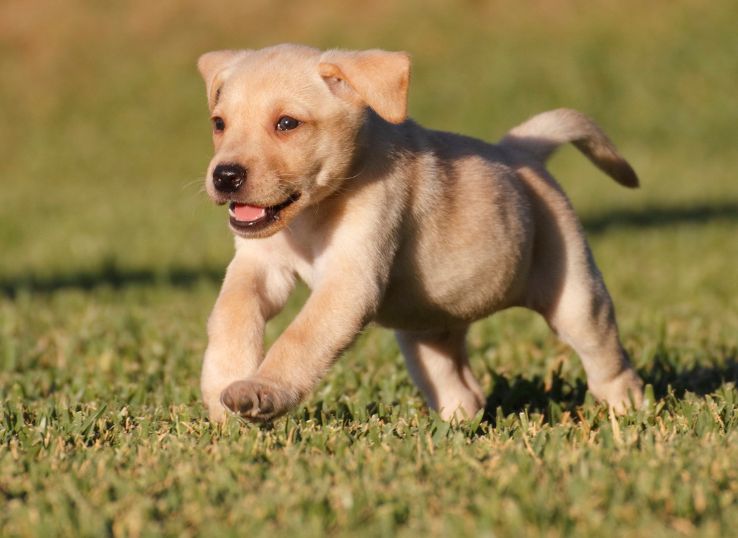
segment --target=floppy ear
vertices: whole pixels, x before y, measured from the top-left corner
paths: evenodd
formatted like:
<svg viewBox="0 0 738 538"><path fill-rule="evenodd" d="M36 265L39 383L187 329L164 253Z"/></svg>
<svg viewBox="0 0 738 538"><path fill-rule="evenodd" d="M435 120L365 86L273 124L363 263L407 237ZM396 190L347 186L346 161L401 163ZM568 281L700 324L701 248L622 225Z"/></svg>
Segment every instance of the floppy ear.
<svg viewBox="0 0 738 538"><path fill-rule="evenodd" d="M363 51L351 51L329 50L320 57L319 72L333 93L342 98L355 102L362 102L372 108L379 116L392 123L401 123L407 118L407 99L410 71L410 58L406 52L391 52L374 49Z"/></svg>
<svg viewBox="0 0 738 538"><path fill-rule="evenodd" d="M197 64L198 69L206 83L206 91L208 99L208 105L211 111L217 100L217 91L221 81L219 76L225 68L231 64L237 57L242 56L245 51L231 50L219 50L205 53L199 57Z"/></svg>

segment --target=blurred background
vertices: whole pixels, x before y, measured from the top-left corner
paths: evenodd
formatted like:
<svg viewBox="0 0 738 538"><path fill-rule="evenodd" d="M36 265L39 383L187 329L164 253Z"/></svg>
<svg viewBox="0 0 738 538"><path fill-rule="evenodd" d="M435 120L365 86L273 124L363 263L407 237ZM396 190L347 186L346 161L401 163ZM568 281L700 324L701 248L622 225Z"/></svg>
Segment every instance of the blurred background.
<svg viewBox="0 0 738 538"><path fill-rule="evenodd" d="M4 1L0 7L0 201L0 281L6 289L32 276L45 279L105 269L171 271L221 268L231 247L224 215L199 191L211 150L204 87L194 66L200 52L221 48L254 48L287 41L323 47L400 49L413 54L410 115L428 127L462 132L492 141L529 115L563 105L585 111L603 125L642 177L643 189L629 193L606 180L572 150L563 151L553 167L581 214L597 233L612 225L651 229L721 218L735 221L737 204L738 38L734 29L738 11L736 2L535 1L522 8L514 1L307 2L254 0L249 2L145 1ZM680 253L678 240L665 254L710 264L706 257L721 258L721 246L704 237L690 253ZM649 259L635 259L636 244L649 239L632 232L621 255L630 264L648 272Z"/></svg>

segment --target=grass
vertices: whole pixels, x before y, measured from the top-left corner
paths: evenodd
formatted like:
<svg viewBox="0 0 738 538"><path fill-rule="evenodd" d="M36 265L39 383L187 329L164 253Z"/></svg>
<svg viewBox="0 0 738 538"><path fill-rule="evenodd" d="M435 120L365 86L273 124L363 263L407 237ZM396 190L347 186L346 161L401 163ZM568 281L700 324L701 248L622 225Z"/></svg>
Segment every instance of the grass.
<svg viewBox="0 0 738 538"><path fill-rule="evenodd" d="M101 3L6 2L0 8L0 397L0 536L315 535L728 536L738 528L738 280L737 100L738 66L735 2L611 2L457 3L327 2L317 10L302 3L226 2L206 8L196 1ZM283 40L329 46L406 49L414 55L411 115L426 125L494 139L531 113L558 106L574 106L596 117L639 171L644 188L630 193L609 182L574 151L567 148L551 164L579 211L617 306L623 338L653 397L651 407L616 419L587 394L579 360L533 314L512 310L476 324L470 338L473 366L489 396L486 413L468 424L448 425L427 410L408 377L390 333L370 327L298 410L267 428L233 422L218 427L205 420L197 389L206 320L232 247L221 210L212 207L198 190L210 151L203 87L193 67L198 53L220 47L258 47ZM270 343L289 322L308 292L301 288L285 312L268 327Z"/></svg>

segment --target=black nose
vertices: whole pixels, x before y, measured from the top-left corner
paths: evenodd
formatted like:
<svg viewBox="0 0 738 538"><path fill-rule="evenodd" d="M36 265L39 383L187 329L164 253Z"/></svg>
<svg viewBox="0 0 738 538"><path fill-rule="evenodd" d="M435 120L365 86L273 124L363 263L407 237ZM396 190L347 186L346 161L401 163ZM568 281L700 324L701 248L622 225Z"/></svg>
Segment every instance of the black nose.
<svg viewBox="0 0 738 538"><path fill-rule="evenodd" d="M226 193L231 193L236 191L244 182L248 171L240 165L236 164L218 164L213 171L213 184L216 190Z"/></svg>

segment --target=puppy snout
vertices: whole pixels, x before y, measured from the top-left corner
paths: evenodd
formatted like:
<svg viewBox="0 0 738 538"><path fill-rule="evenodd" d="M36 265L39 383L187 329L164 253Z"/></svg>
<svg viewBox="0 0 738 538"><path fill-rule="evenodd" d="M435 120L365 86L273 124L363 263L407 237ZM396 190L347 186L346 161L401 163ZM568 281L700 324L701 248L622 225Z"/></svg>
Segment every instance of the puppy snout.
<svg viewBox="0 0 738 538"><path fill-rule="evenodd" d="M216 190L223 193L232 193L238 190L245 181L247 176L247 171L242 165L229 163L217 165L213 171L213 184Z"/></svg>

